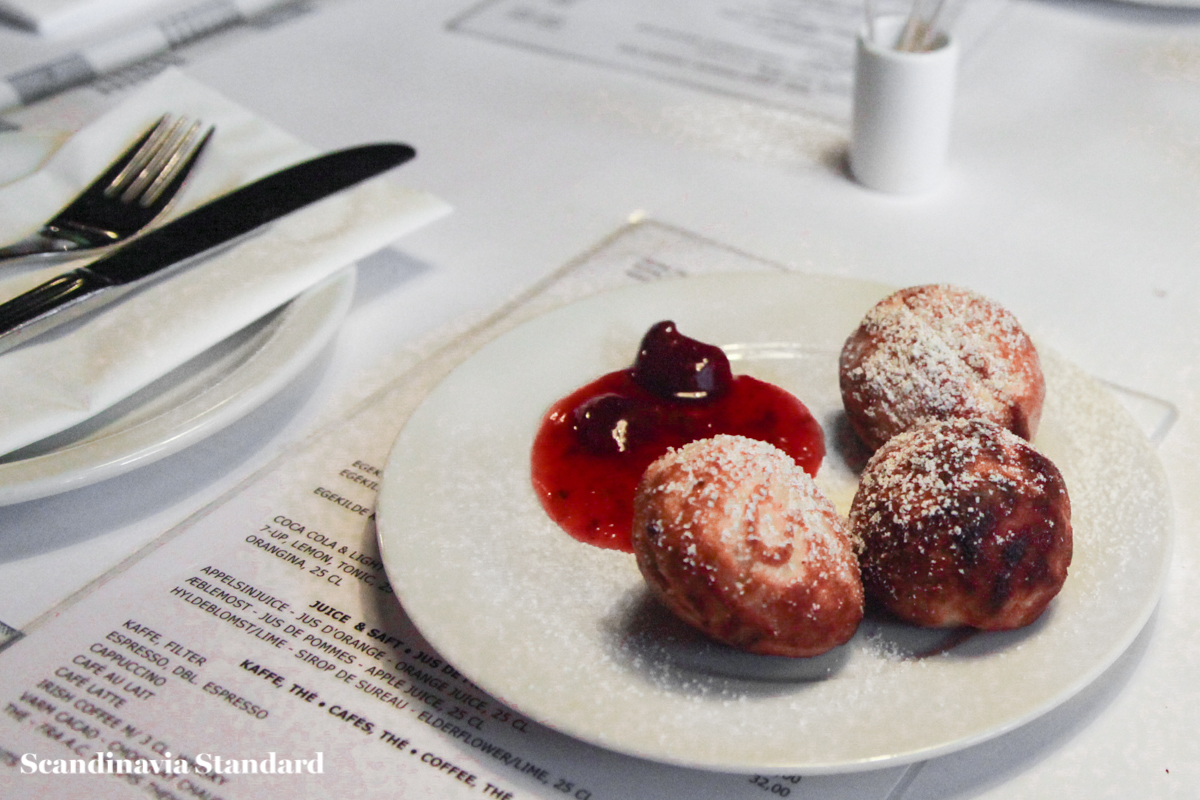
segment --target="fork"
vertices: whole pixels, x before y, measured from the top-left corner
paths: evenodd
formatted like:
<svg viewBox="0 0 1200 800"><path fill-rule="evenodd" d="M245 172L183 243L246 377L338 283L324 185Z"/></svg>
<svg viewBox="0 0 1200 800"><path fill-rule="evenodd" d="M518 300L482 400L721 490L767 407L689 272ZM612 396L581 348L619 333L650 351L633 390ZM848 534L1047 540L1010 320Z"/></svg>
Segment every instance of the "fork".
<svg viewBox="0 0 1200 800"><path fill-rule="evenodd" d="M202 131L200 121L191 122L185 117L173 118L167 113L151 126L86 189L32 235L0 250L0 261L36 256L43 260L71 255L119 242L140 231L164 210L176 194L214 131L213 125Z"/></svg>

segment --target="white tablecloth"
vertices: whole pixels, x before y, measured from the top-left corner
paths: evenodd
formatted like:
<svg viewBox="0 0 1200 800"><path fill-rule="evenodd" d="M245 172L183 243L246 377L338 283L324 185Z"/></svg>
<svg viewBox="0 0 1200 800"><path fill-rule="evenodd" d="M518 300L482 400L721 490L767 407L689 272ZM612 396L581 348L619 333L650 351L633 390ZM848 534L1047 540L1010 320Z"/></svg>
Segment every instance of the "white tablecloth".
<svg viewBox="0 0 1200 800"><path fill-rule="evenodd" d="M1200 321L1200 188L1200 15L1106 3L1012 0L964 55L948 182L936 193L907 200L868 192L847 179L842 162L844 127L690 87L446 30L447 20L471 5L354 0L329 5L292 23L197 56L185 70L299 137L325 149L390 136L413 142L422 153L405 177L454 205L456 214L365 261L355 307L325 367L234 430L169 460L154 473L0 511L0 618L17 627L63 596L63 586L98 574L387 381L424 337L448 324L481 316L594 245L632 215L647 215L758 256L804 269L901 285L938 281L961 283L1003 301L1040 338L1094 375L1170 402L1180 417L1158 449L1173 486L1177 540L1172 573L1159 610L1126 656L1095 685L1060 710L994 742L934 761L907 775L896 798L1193 797L1200 780L1199 610L1196 533L1200 518Z"/></svg>

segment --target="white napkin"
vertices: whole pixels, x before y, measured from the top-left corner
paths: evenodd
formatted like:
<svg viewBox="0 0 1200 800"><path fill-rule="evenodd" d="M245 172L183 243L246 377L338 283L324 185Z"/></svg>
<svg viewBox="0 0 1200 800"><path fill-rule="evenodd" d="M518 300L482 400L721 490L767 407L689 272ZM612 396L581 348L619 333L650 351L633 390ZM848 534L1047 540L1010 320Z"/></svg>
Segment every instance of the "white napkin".
<svg viewBox="0 0 1200 800"><path fill-rule="evenodd" d="M128 297L91 316L0 355L0 454L9 452L70 427L106 409L349 264L395 241L398 237L447 213L449 206L427 193L403 188L391 172L330 197L273 223L262 233ZM168 216L174 216L251 180L312 155L314 150L176 70L168 71L72 138L37 172L0 189L0 241L15 240L31 232L69 200L151 122L166 111L197 117L216 125L216 133ZM0 301L6 300L58 274L87 262L79 260L49 267L0 266Z"/></svg>
<svg viewBox="0 0 1200 800"><path fill-rule="evenodd" d="M72 35L122 24L142 25L141 30L148 31L164 20L170 20L175 37L186 35L190 28L181 26L203 25L215 19L246 19L289 0L177 0L0 0L0 15L44 35L55 36ZM149 21L144 20L147 16L158 17Z"/></svg>
<svg viewBox="0 0 1200 800"><path fill-rule="evenodd" d="M158 6L169 6L173 0L0 0L0 12L17 22L42 34L56 35L73 32L135 15Z"/></svg>

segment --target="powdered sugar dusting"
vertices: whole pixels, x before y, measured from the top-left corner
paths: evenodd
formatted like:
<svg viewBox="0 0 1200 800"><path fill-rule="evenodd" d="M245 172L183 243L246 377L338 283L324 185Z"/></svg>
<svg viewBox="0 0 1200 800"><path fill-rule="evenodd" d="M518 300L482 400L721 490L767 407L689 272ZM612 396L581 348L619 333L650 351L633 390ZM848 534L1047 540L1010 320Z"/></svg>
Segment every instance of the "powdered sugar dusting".
<svg viewBox="0 0 1200 800"><path fill-rule="evenodd" d="M786 453L770 444L740 436L720 435L672 450L648 467L635 499L634 548L641 571L657 595L685 621L728 644L763 654L814 656L850 639L862 615L862 594L857 563L840 517L812 480Z"/></svg>
<svg viewBox="0 0 1200 800"><path fill-rule="evenodd" d="M961 498L974 496L991 485L1014 486L1019 483L1030 496L1046 495L1048 477L1045 473L1031 472L1011 454L1012 448L1028 447L1022 440L981 420L952 420L943 425L926 425L911 429L893 438L873 456L862 476L858 496L863 500L851 509L851 524L869 522L860 518L866 508L871 508L872 522L918 529L958 509ZM979 470L974 467L985 453L991 457L990 470ZM993 444L988 436L996 437Z"/></svg>
<svg viewBox="0 0 1200 800"><path fill-rule="evenodd" d="M1020 631L981 634L940 656L916 659L937 645L911 625L882 626L868 619L819 676L761 680L717 671L693 639L677 642L700 653L693 662L667 662L659 630L647 590L631 555L580 545L547 518L529 487L528 450L540 410L570 385L560 375L565 363L585 376L613 368L610 362L578 356L580 342L626 328L633 338L663 313L664 299L638 291L594 298L506 334L483 349L431 395L409 422L389 461L380 500L380 528L387 567L403 607L444 659L519 713L593 743L652 759L722 770L833 772L947 752L959 743L977 742L1059 704L1103 669L1142 626L1158 592L1170 535L1170 500L1152 451L1099 384L1047 351L1041 352L1048 386L1045 420L1034 443L1060 467L1071 491L1078 554L1064 590L1036 624ZM797 317L826 319L836 310L836 340L803 369L746 359L737 370L779 383L802 397L822 423L838 416L837 346L882 292L871 287L846 298L800 276L740 276L708 285L691 278L659 292L683 295L693 319L719 318L732 330L753 330L756 342L794 342ZM696 335L718 341L728 337L697 323ZM745 655L759 665L775 658Z"/></svg>
<svg viewBox="0 0 1200 800"><path fill-rule="evenodd" d="M899 617L926 626L968 625L991 630L1019 628L1034 622L1062 587L1072 558L1071 505L1060 472L1052 462L1014 434L984 419L957 419L924 423L896 436L875 453L865 470L850 513L851 528L861 536L859 549L866 591Z"/></svg>
<svg viewBox="0 0 1200 800"><path fill-rule="evenodd" d="M719 530L719 537L731 545L742 537L760 559L777 565L790 560L794 544L799 542L816 553L831 553L843 545L847 538L833 508L815 484L785 453L769 443L738 436L720 435L675 449L651 466L643 482L656 494L681 498L696 497L691 520L683 519L684 507L675 506L675 522L688 529L694 525Z"/></svg>
<svg viewBox="0 0 1200 800"><path fill-rule="evenodd" d="M989 419L1027 438L1036 430L1045 389L1035 347L1014 316L1001 306L971 291L944 285L914 287L895 293L871 308L858 329L847 341L841 357L842 386L851 420L866 442L877 447L891 436L923 420L956 417L980 417Z"/></svg>

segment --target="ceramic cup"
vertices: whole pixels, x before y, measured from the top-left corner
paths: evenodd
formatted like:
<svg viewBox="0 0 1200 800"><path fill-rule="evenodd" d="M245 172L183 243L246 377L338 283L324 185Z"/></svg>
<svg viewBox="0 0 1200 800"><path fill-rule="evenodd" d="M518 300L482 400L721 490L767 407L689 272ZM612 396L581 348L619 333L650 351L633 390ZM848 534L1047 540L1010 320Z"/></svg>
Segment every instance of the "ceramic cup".
<svg viewBox="0 0 1200 800"><path fill-rule="evenodd" d="M874 37L865 29L857 43L849 165L855 179L869 188L891 193L916 193L935 188L944 174L951 128L958 49L947 33L935 32L930 50L914 52L896 50L906 18L888 16L874 20Z"/></svg>

